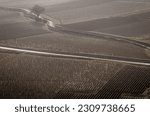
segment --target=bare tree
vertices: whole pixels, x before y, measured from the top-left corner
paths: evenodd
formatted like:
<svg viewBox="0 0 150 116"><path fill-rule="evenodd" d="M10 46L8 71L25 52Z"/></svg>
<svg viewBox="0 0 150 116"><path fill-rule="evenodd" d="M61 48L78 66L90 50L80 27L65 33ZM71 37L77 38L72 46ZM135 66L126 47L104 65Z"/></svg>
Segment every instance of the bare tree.
<svg viewBox="0 0 150 116"><path fill-rule="evenodd" d="M43 13L45 10L46 9L38 5L36 5L32 7L31 10L31 11L37 15L38 18L42 12Z"/></svg>

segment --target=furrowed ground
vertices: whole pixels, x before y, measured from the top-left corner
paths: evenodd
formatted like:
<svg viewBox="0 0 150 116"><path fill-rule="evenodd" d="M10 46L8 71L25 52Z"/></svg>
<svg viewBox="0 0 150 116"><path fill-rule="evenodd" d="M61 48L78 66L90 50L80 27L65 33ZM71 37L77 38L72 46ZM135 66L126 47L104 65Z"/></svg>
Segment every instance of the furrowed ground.
<svg viewBox="0 0 150 116"><path fill-rule="evenodd" d="M107 40L99 38L98 39L86 36L82 36L72 35L64 33L50 32L52 33L40 35L35 36L31 36L23 38L17 38L15 41L14 39L10 40L5 40L0 42L0 45L15 46L15 47L32 49L35 50L42 50L50 52L59 52L78 53L82 53L97 54L101 54L113 56L129 57L134 58L138 58L149 59L149 57L146 53L144 49L134 45L128 43L124 43L117 41L111 40Z"/></svg>
<svg viewBox="0 0 150 116"><path fill-rule="evenodd" d="M111 62L99 61L92 61L76 60L62 59L43 57L38 56L34 56L19 54L21 55L12 55L4 59L0 62L3 67L0 67L0 78L1 76L0 83L0 98L52 98L67 85L69 86L68 89L70 89L75 92L91 93L95 93L99 89L104 86L107 81L121 69L124 65Z"/></svg>
<svg viewBox="0 0 150 116"><path fill-rule="evenodd" d="M142 94L145 89L150 86L149 79L149 67L141 66L136 66L118 63L106 61L99 61L77 60L53 58L39 56L25 55L26 54L10 55L6 58L0 61L1 66L0 69L0 98L119 98L123 93L138 94ZM3 56L8 54L0 54Z"/></svg>

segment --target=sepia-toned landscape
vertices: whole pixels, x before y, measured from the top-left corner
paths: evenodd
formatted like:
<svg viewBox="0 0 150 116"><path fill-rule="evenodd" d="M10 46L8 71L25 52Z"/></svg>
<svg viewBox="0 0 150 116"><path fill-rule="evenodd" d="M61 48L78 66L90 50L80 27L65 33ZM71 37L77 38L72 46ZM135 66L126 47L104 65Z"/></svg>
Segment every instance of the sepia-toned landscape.
<svg viewBox="0 0 150 116"><path fill-rule="evenodd" d="M143 98L150 98L149 94L144 92L150 87L150 0L0 0L0 98L23 99L32 99L36 98L43 99L91 99L89 98L100 99ZM39 16L33 9L37 7L43 9Z"/></svg>

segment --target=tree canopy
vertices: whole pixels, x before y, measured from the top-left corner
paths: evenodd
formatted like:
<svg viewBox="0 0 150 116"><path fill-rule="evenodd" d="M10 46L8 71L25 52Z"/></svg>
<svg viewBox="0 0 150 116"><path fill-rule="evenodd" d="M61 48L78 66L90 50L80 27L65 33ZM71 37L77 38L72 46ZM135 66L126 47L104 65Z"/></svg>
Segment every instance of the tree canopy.
<svg viewBox="0 0 150 116"><path fill-rule="evenodd" d="M41 13L43 13L45 10L46 9L38 5L36 5L32 7L31 10L31 11L37 15L39 17Z"/></svg>

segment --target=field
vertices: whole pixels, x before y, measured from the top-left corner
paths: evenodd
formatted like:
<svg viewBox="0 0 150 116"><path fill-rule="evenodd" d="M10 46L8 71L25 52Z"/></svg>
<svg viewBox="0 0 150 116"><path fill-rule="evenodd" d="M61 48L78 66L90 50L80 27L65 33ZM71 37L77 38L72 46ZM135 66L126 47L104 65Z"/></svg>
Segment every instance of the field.
<svg viewBox="0 0 150 116"><path fill-rule="evenodd" d="M66 26L70 28L78 29L88 31L102 32L107 33L118 35L120 35L130 37L139 37L139 38L143 36L149 35L150 31L149 33L150 25L149 26L150 20L149 18L150 14L150 10L144 12L140 12L136 14L122 16L107 18L105 18L94 20L83 22L76 23L65 25Z"/></svg>
<svg viewBox="0 0 150 116"><path fill-rule="evenodd" d="M1 6L12 7L18 7L18 8L22 7L26 8L30 8L36 4L40 4L42 6L46 8L46 10L45 14L53 17L58 18L62 20L63 24L68 24L77 22L81 22L98 19L102 18L106 18L130 13L142 10L149 9L150 5L150 2L145 0L143 1L137 1L131 0L133 1L121 0L92 0L92 3L91 0L58 0L60 1L52 0L44 0L44 2L41 0L23 0L25 1L11 0L7 1L5 0L1 0L0 2Z"/></svg>
<svg viewBox="0 0 150 116"><path fill-rule="evenodd" d="M26 20L24 18L19 15L19 13L15 12L6 11L0 10L0 16L1 20L0 21L0 26L2 24L15 23L19 22L23 22ZM11 17L11 18L10 19L10 17Z"/></svg>
<svg viewBox="0 0 150 116"><path fill-rule="evenodd" d="M91 2L90 0L86 0L86 2L83 0L79 2L77 1L56 5L50 6L46 6L46 14L50 16L54 17L60 20L65 26L75 29L79 29L98 32L102 32L112 34L130 37L139 41L142 41L146 43L150 41L148 38L145 42L143 37L148 37L149 39L150 31L149 33L150 26L150 22L149 18L150 14L150 2L147 0L141 0L143 1L135 0L118 0L94 0Z"/></svg>
<svg viewBox="0 0 150 116"><path fill-rule="evenodd" d="M46 14L60 19L62 20L63 24L69 24L74 23L87 21L99 19L103 18L107 18L117 16L123 15L136 12L139 11L147 9L149 9L150 5L150 3L148 2L138 2L122 0L92 0L92 3L91 0L81 0L79 1L75 1L64 4L55 5L53 6L46 6Z"/></svg>
<svg viewBox="0 0 150 116"><path fill-rule="evenodd" d="M28 19L24 17L20 14L16 12L4 11L0 11L0 19L1 17L0 24L0 40L15 39L20 37L24 37L34 35L41 34L49 32L41 28L41 24L39 24Z"/></svg>
<svg viewBox="0 0 150 116"><path fill-rule="evenodd" d="M121 94L125 93L129 93L133 95L133 96L136 95L134 96L142 95L143 91L145 91L150 85L150 77L149 79L150 74L149 67L140 67L130 66L126 66L121 70L118 74L117 73L115 77L110 79L108 83L97 93L97 96L101 98L119 98Z"/></svg>
<svg viewBox="0 0 150 116"><path fill-rule="evenodd" d="M149 21L149 12L150 2L146 0L141 1L135 0L130 1L124 0L119 0L121 1L115 0L91 0L79 0L67 0L55 1L53 0L49 1L47 0L43 2L44 1L38 0L33 0L29 2L27 1L29 0L23 1L21 1L16 3L15 0L5 1L2 0L1 3L2 6L9 6L9 4L15 7L19 7L30 8L36 3L37 4L41 4L46 10L45 14L57 19L58 20L61 20L62 24L64 24L68 26L77 29L92 30L92 31L109 33L113 34L126 36L139 38L144 36L149 35L149 28L150 30ZM22 17L22 20L19 16L15 17L13 17L17 15L12 14L8 16L1 16L3 17L0 22L4 23L4 21L7 21L12 22L16 20L20 20L20 21L24 20ZM140 13L142 14L126 17L130 14L136 14ZM146 16L140 12L147 12ZM11 17L11 20L6 17Z"/></svg>
<svg viewBox="0 0 150 116"><path fill-rule="evenodd" d="M47 33L47 31L41 29L41 25L40 27L38 26L32 26L32 24L24 22L25 23L20 22L22 23L7 24L1 25L3 28L0 29L0 40L15 39L21 37L29 36L34 35L40 34Z"/></svg>
<svg viewBox="0 0 150 116"><path fill-rule="evenodd" d="M116 56L127 57L136 58L149 59L149 55L148 57L144 49L134 45L128 43L124 43L117 41L111 40L107 40L99 38L99 39L86 36L83 36L71 35L63 33L52 32L48 34L39 35L35 36L31 36L22 38L18 38L15 40L5 40L0 42L0 45L16 46L21 48L25 48L37 50L42 50L50 52L61 52L76 53L80 53L99 54L103 54L112 56Z"/></svg>
<svg viewBox="0 0 150 116"><path fill-rule="evenodd" d="M28 55L21 54L15 55L10 55L6 58L0 61L0 62L3 67L0 67L0 78L1 76L0 85L0 98L88 98L92 97L97 98L119 98L121 94L126 93L137 94L141 94L149 85L149 67L134 66L112 62L98 61L85 61L81 60L61 59L45 57ZM8 54L0 54L3 56ZM140 84L140 89L139 87Z"/></svg>
<svg viewBox="0 0 150 116"><path fill-rule="evenodd" d="M0 48L0 98L119 98L124 93L137 95L141 95L146 88L150 87L150 66L133 65L126 63L112 61L72 59L41 56L22 53L13 53L4 51ZM62 21L63 26L79 30L101 32L110 33L118 35L129 36L134 37L142 41L144 40L139 38L148 34L149 34L149 10L150 4L149 0L62 0L58 1L54 0L45 0L44 2L41 0L26 0L22 1L16 0L0 0L0 5L6 7L26 8L30 8L36 4L43 6L46 10L44 14L55 18ZM128 43L109 39L109 40L102 37L98 38L79 34L74 34L47 30L44 25L25 17L21 13L4 11L0 10L0 46L6 46L50 52L63 53L80 53L82 54L87 53L95 55L101 54L106 55L124 57L124 58L145 59L149 60L150 56L150 51L138 46ZM149 37L143 41L149 43Z"/></svg>
<svg viewBox="0 0 150 116"><path fill-rule="evenodd" d="M67 89L72 89L73 91L94 93L92 92L94 91L95 92L107 82L112 76L113 75L119 71L124 65L111 62L97 61L86 61L78 60L60 59L44 57L33 56L27 55L20 54L16 55L11 55L2 61L0 61L1 65L4 67L0 67L0 78L1 76L0 83L0 98L49 98L53 98L55 94L63 89L66 85L70 86L71 87Z"/></svg>

